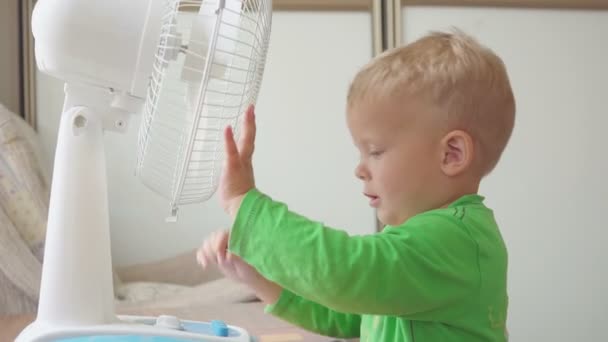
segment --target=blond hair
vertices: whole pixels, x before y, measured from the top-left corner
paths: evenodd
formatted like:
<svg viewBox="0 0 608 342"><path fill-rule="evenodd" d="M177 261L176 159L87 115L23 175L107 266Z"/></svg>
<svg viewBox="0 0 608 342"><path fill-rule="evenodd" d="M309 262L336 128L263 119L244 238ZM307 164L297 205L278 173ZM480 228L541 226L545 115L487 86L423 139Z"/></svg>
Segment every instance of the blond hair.
<svg viewBox="0 0 608 342"><path fill-rule="evenodd" d="M512 133L515 114L515 102L505 66L501 59L489 49L483 46L471 37L458 30L454 30L450 33L442 32L433 32L406 46L390 50L375 58L356 75L348 92L348 105L351 106L362 100L401 99L405 97L412 99L421 99L438 108L448 129L462 129L471 135L480 153L478 161L483 176L488 174L496 165Z"/></svg>

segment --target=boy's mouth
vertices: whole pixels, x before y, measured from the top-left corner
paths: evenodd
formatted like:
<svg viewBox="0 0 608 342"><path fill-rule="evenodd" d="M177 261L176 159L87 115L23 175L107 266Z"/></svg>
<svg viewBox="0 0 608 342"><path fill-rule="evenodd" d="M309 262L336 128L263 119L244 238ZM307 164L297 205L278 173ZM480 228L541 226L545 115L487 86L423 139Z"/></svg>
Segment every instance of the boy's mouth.
<svg viewBox="0 0 608 342"><path fill-rule="evenodd" d="M376 207L378 206L379 202L379 198L378 196L366 193L364 193L365 196L369 198L370 202L369 203L370 206L375 208Z"/></svg>

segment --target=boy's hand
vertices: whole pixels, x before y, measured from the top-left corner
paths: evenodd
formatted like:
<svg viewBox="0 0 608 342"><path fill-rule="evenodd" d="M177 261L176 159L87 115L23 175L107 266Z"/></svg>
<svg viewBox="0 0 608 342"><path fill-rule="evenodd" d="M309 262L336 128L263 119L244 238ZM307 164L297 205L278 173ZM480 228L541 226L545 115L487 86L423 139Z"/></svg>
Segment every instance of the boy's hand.
<svg viewBox="0 0 608 342"><path fill-rule="evenodd" d="M217 265L219 269L226 277L236 281L248 284L256 280L260 275L254 268L245 262L239 257L227 251L229 236L229 232L224 230L213 233L203 244L199 249L197 253L197 260L204 269L213 264Z"/></svg>
<svg viewBox="0 0 608 342"><path fill-rule="evenodd" d="M245 113L243 121L243 130L239 142L238 149L234 137L233 131L230 126L226 128L224 132L225 154L225 160L219 187L219 196L222 207L231 217L235 217L245 194L251 189L255 187L252 163L252 157L254 150L254 145L256 129L253 105L250 105Z"/></svg>

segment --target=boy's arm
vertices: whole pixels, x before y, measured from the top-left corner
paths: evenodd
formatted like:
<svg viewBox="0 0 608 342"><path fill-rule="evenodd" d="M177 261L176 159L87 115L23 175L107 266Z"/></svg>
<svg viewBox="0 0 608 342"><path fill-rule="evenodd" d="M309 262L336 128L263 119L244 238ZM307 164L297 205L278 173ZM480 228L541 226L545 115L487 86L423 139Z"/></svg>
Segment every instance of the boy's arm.
<svg viewBox="0 0 608 342"><path fill-rule="evenodd" d="M234 224L229 243L229 250L251 264L267 279L300 296L337 311L364 314L409 315L431 312L473 293L478 288L479 270L470 265L477 265L476 246L465 231L447 217L437 215L426 219L410 220L406 226L386 230L380 234L350 237L345 232L329 228L289 211L285 205L274 201L254 189L244 197Z"/></svg>
<svg viewBox="0 0 608 342"><path fill-rule="evenodd" d="M247 283L261 300L268 305L265 311L293 324L315 333L332 337L347 338L359 337L361 319L360 315L340 313L318 304L297 296L259 275L247 282Z"/></svg>
<svg viewBox="0 0 608 342"><path fill-rule="evenodd" d="M278 301L274 304L267 306L266 311L280 318L309 331L322 335L339 338L354 338L360 336L361 315L355 314L348 314L335 311L319 304L298 296L287 290L283 290Z"/></svg>

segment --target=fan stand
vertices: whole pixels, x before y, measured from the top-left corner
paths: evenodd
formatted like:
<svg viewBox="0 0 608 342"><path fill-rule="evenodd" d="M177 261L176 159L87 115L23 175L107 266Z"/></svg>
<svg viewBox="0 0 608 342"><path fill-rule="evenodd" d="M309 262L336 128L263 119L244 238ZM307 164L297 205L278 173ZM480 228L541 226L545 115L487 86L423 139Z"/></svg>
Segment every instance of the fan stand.
<svg viewBox="0 0 608 342"><path fill-rule="evenodd" d="M39 333L50 333L47 328L52 326L61 327L108 324L118 322L114 312L114 300L109 222L106 164L103 134L106 130L125 132L129 113L136 112L138 99L133 100L112 94L111 90L84 86L74 87L65 85L66 99L59 129L51 191L40 296L37 319L19 338L23 341L35 340Z"/></svg>

